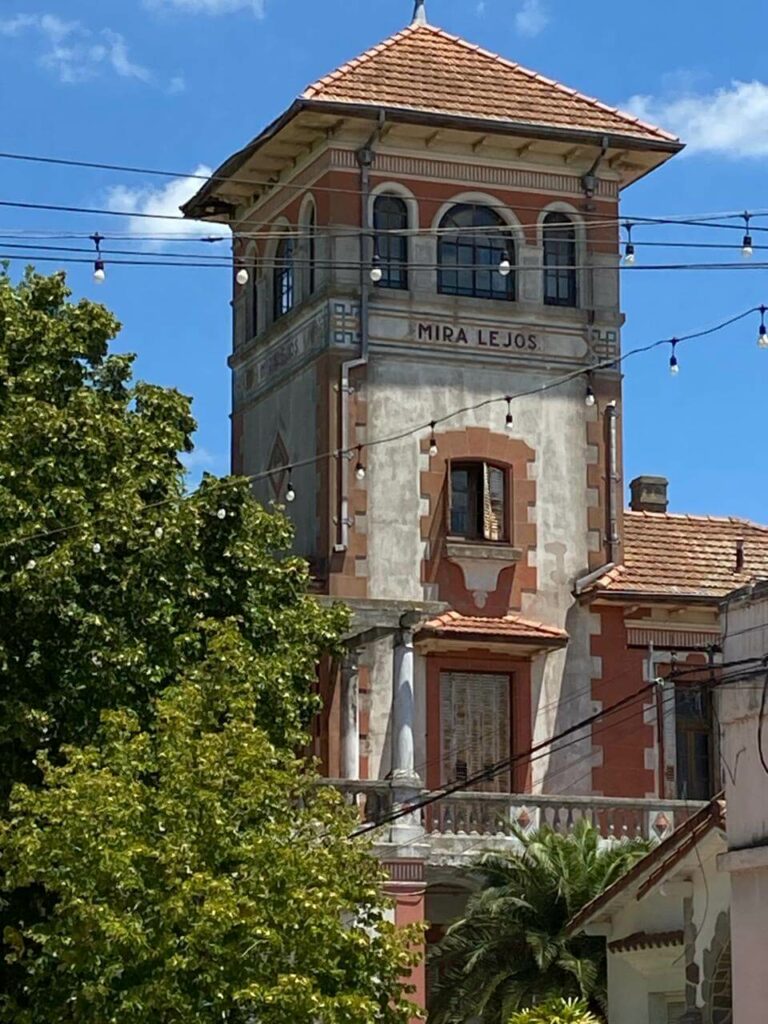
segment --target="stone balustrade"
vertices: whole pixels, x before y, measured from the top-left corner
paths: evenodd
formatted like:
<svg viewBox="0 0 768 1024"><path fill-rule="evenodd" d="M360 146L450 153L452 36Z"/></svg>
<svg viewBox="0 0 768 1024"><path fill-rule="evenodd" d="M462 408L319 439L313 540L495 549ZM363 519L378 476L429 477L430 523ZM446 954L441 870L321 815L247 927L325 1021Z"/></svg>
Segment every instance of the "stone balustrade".
<svg viewBox="0 0 768 1024"><path fill-rule="evenodd" d="M701 803L652 799L630 799L583 796L560 796L474 792L457 792L443 798L417 812L423 832L421 841L430 846L429 860L437 863L461 860L471 853L515 844L519 833L528 834L545 825L562 834L570 834L580 821L586 820L597 829L605 843L639 838L655 844L663 840L679 825L702 807ZM327 780L342 793L347 803L358 807L362 822L377 821L396 807L393 786L389 781ZM387 843L386 826L376 836L377 842ZM418 800L420 794L414 792L413 799Z"/></svg>

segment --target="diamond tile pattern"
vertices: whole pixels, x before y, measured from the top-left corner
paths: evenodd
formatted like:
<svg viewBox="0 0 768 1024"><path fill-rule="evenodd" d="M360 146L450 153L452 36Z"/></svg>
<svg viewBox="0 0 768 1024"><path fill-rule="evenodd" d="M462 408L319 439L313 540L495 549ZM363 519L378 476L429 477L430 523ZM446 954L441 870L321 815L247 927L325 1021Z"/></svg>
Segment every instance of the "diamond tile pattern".
<svg viewBox="0 0 768 1024"><path fill-rule="evenodd" d="M543 126L598 131L669 143L677 141L676 137L607 105L430 25L414 25L396 34L308 87L302 95L307 99L377 105L499 121L511 121Z"/></svg>
<svg viewBox="0 0 768 1024"><path fill-rule="evenodd" d="M719 598L758 579L768 578L768 528L747 520L627 511L625 515L625 544L623 564L601 578L595 589L602 591L625 591L642 594L690 595Z"/></svg>

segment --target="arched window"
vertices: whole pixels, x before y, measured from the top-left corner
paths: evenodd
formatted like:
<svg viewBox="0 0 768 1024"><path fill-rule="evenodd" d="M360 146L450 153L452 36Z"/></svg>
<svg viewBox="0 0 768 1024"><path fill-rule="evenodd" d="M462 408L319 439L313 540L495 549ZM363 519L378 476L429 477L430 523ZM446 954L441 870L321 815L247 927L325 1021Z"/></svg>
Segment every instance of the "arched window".
<svg viewBox="0 0 768 1024"><path fill-rule="evenodd" d="M307 242L308 264L308 294L311 295L315 292L316 286L316 231L317 223L315 206L312 204L309 211L306 228L308 237Z"/></svg>
<svg viewBox="0 0 768 1024"><path fill-rule="evenodd" d="M280 240L275 251L273 277L273 316L275 320L287 313L293 308L295 292L294 267L294 246L293 239L284 235Z"/></svg>
<svg viewBox="0 0 768 1024"><path fill-rule="evenodd" d="M492 299L511 300L515 298L515 275L513 271L505 276L498 271L505 253L513 267L516 259L514 241L509 232L508 226L494 210L486 206L474 204L462 204L455 206L445 214L440 223L438 291L443 294Z"/></svg>
<svg viewBox="0 0 768 1024"><path fill-rule="evenodd" d="M577 253L575 225L567 215L559 212L551 212L545 216L543 227L544 257L544 304L570 307L577 306Z"/></svg>
<svg viewBox="0 0 768 1024"><path fill-rule="evenodd" d="M405 201L396 195L382 194L376 197L374 204L374 222L376 253L379 257L382 274L378 287L406 290L408 286L408 242L407 233L399 234L395 232L406 232L408 227L408 211Z"/></svg>

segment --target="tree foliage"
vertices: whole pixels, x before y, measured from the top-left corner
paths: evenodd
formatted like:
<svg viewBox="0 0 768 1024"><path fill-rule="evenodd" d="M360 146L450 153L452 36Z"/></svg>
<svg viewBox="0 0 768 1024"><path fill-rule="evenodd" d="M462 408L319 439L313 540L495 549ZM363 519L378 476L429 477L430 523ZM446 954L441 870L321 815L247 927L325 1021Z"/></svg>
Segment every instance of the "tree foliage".
<svg viewBox="0 0 768 1024"><path fill-rule="evenodd" d="M464 916L452 925L433 953L437 985L430 1019L436 1024L455 1024L476 1015L486 1024L505 1024L511 1014L554 998L571 997L588 1000L594 1011L605 1005L605 953L603 940L583 935L571 937L566 934L566 923L587 903L624 874L633 863L647 852L647 844L639 840L602 846L598 831L583 821L567 837L546 827L531 835L518 834L520 852L485 853L468 869L469 878L478 888L469 899Z"/></svg>
<svg viewBox="0 0 768 1024"><path fill-rule="evenodd" d="M0 834L4 868L12 886L38 885L56 898L53 912L30 928L20 927L8 935L15 960L25 972L26 999L6 1006L1 1018L20 1024L166 1024L324 1022L331 1024L405 1024L413 1013L400 980L412 961L402 934L384 920L381 904L381 869L365 847L346 840L355 818L287 752L277 750L253 723L253 689L240 638L232 627L212 641L205 659L156 701L152 726L144 729L131 711L108 712L92 745L67 749L63 765L43 758L44 788L16 787L12 801L12 817Z"/></svg>
<svg viewBox="0 0 768 1024"><path fill-rule="evenodd" d="M585 1001L573 999L554 999L540 1006L513 1013L509 1020L508 1024L600 1024L597 1018L589 1010Z"/></svg>
<svg viewBox="0 0 768 1024"><path fill-rule="evenodd" d="M205 657L216 623L233 624L242 642L242 656L251 660L258 719L277 744L297 742L316 705L308 684L319 649L332 643L342 620L339 612L324 610L307 596L307 568L300 560L274 556L289 549L291 524L255 505L244 481L207 479L192 500L180 501L185 485L181 454L190 450L194 424L189 400L175 391L131 380L131 356L108 354L107 346L120 327L108 310L85 300L72 305L62 276L43 277L30 273L17 287L0 275L0 800L15 780L35 781L32 755L40 745L50 748L92 737L103 708L127 707L144 714L152 697Z"/></svg>

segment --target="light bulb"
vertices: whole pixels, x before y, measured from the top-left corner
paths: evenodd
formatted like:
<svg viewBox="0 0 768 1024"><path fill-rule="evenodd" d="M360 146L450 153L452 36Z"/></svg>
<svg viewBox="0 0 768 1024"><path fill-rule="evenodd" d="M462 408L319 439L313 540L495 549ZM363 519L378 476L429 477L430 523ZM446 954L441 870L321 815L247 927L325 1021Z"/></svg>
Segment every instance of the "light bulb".
<svg viewBox="0 0 768 1024"><path fill-rule="evenodd" d="M365 467L362 463L358 462L355 470L355 474L358 481L363 481L366 476L366 471Z"/></svg>
<svg viewBox="0 0 768 1024"><path fill-rule="evenodd" d="M93 280L98 284L104 283L106 279L105 265L102 260L97 260L94 264Z"/></svg>
<svg viewBox="0 0 768 1024"><path fill-rule="evenodd" d="M217 511L217 517L220 521L226 519L227 513L226 509L222 508Z"/></svg>
<svg viewBox="0 0 768 1024"><path fill-rule="evenodd" d="M588 408L593 408L596 404L596 397L592 387L588 385L585 398L585 403Z"/></svg>
<svg viewBox="0 0 768 1024"><path fill-rule="evenodd" d="M236 279L238 285L243 286L247 284L249 280L249 274L247 269L242 268L237 272Z"/></svg>
<svg viewBox="0 0 768 1024"><path fill-rule="evenodd" d="M761 323L759 335L758 340L758 347L761 349L768 349L768 329L765 324L766 323Z"/></svg>
<svg viewBox="0 0 768 1024"><path fill-rule="evenodd" d="M295 502L296 496L296 492L293 486L292 482L289 482L286 492L286 502L291 503Z"/></svg>
<svg viewBox="0 0 768 1024"><path fill-rule="evenodd" d="M670 359L670 373L673 377L678 375L680 371L678 359L675 355L672 355Z"/></svg>
<svg viewBox="0 0 768 1024"><path fill-rule="evenodd" d="M753 238L749 235L745 235L742 244L742 254L745 259L750 259L753 254Z"/></svg>
<svg viewBox="0 0 768 1024"><path fill-rule="evenodd" d="M378 255L374 255L370 272L370 280L375 284L379 283L383 277L383 271L381 265L380 257Z"/></svg>
<svg viewBox="0 0 768 1024"><path fill-rule="evenodd" d="M512 432L514 428L514 422L513 417L511 413L507 413L505 425L506 432Z"/></svg>
<svg viewBox="0 0 768 1024"><path fill-rule="evenodd" d="M439 451L436 439L433 435L430 440L429 453L430 457L436 457Z"/></svg>
<svg viewBox="0 0 768 1024"><path fill-rule="evenodd" d="M506 277L511 273L512 266L508 254L505 252L502 257L498 269L501 276Z"/></svg>
<svg viewBox="0 0 768 1024"><path fill-rule="evenodd" d="M631 243L627 243L625 250L624 261L626 265L634 265L636 261L635 245Z"/></svg>

